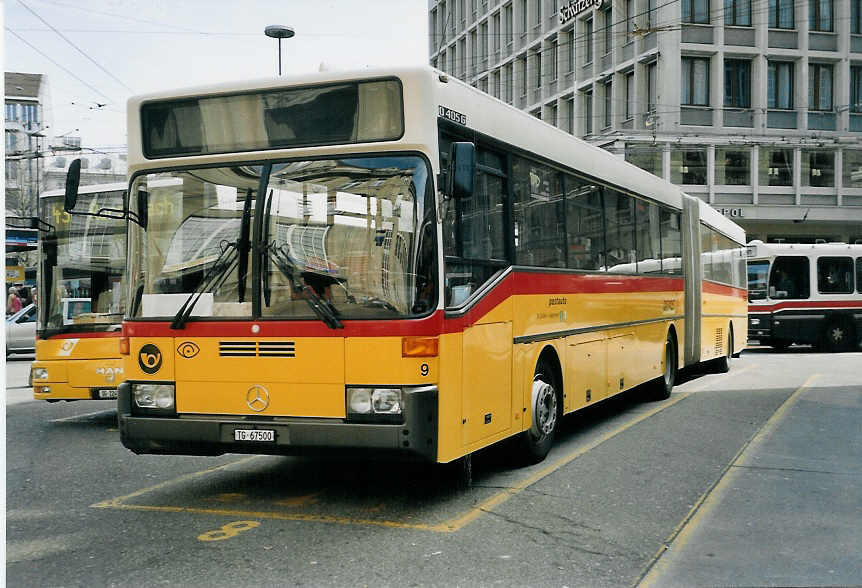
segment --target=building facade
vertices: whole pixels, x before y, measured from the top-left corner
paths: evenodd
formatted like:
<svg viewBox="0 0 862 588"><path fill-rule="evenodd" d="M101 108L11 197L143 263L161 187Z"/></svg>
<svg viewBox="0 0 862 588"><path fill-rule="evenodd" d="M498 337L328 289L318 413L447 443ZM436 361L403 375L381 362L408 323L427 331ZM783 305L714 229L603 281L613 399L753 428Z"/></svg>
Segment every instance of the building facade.
<svg viewBox="0 0 862 588"><path fill-rule="evenodd" d="M44 171L44 150L50 141L46 135L50 122L50 102L46 77L40 74L5 72L5 98L4 102L5 116L4 133L5 137L5 198L7 216L31 216L35 214Z"/></svg>
<svg viewBox="0 0 862 588"><path fill-rule="evenodd" d="M795 242L835 241L862 242L862 0L429 0L430 64L546 122L600 146L702 198L745 228L750 239Z"/></svg>

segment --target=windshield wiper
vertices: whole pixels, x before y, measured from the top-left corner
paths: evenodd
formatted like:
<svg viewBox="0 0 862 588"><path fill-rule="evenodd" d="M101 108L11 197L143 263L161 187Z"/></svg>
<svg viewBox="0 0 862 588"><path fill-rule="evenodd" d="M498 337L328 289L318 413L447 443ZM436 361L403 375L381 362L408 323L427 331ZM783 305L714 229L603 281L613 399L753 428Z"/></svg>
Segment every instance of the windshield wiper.
<svg viewBox="0 0 862 588"><path fill-rule="evenodd" d="M238 293L238 302L244 302L246 285L246 279L248 272L248 253L251 247L250 237L250 230L252 190L248 189L246 195L241 223L240 235L237 247L239 255L239 265L237 289Z"/></svg>
<svg viewBox="0 0 862 588"><path fill-rule="evenodd" d="M270 264L269 247L270 225L273 197L273 191L270 190L267 201L265 204L265 212L262 229L263 233L258 244L258 249L262 259L261 277L262 281L264 301L266 307L270 307L272 288L271 290Z"/></svg>
<svg viewBox="0 0 862 588"><path fill-rule="evenodd" d="M277 267L291 282L295 291L305 300L319 318L328 326L333 329L343 329L344 325L337 316L337 311L330 302L323 299L315 290L304 283L296 268L282 248L273 244L266 248L271 252L271 257Z"/></svg>
<svg viewBox="0 0 862 588"><path fill-rule="evenodd" d="M237 264L237 259L239 255L237 242L229 242L224 244L221 253L198 285L185 301L176 314L171 324L171 329L183 329L187 322L196 304L204 292L212 289L216 284L224 279Z"/></svg>

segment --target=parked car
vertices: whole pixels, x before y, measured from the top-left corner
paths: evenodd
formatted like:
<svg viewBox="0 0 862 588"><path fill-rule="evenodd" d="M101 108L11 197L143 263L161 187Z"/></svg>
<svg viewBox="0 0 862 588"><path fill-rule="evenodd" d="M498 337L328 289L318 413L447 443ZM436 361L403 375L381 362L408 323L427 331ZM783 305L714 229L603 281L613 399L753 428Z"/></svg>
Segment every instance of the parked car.
<svg viewBox="0 0 862 588"><path fill-rule="evenodd" d="M37 310L35 304L30 304L6 318L6 357L16 353L34 353L35 349L37 318Z"/></svg>

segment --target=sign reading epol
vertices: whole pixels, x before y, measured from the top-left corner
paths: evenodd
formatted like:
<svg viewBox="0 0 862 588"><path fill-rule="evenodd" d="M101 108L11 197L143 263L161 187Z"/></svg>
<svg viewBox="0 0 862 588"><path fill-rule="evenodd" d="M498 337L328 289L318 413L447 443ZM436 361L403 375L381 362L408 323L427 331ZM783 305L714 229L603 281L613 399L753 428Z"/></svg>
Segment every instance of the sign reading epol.
<svg viewBox="0 0 862 588"><path fill-rule="evenodd" d="M560 7L559 15L560 23L563 24L574 18L583 12L591 8L600 8L604 0L571 0L568 3Z"/></svg>

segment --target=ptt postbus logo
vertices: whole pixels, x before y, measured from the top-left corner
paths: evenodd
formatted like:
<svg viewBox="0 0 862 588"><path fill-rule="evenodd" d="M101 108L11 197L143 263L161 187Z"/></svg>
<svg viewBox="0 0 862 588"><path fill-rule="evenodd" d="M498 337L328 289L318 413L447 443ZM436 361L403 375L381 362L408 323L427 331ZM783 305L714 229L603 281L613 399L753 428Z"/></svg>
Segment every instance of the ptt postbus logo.
<svg viewBox="0 0 862 588"><path fill-rule="evenodd" d="M154 374L159 371L162 364L162 355L158 347L152 344L145 344L140 350L138 359L141 370L148 374Z"/></svg>
<svg viewBox="0 0 862 588"><path fill-rule="evenodd" d="M180 344L177 348L177 353L182 357L188 359L195 357L200 351L199 346L193 342L189 341L185 341Z"/></svg>

